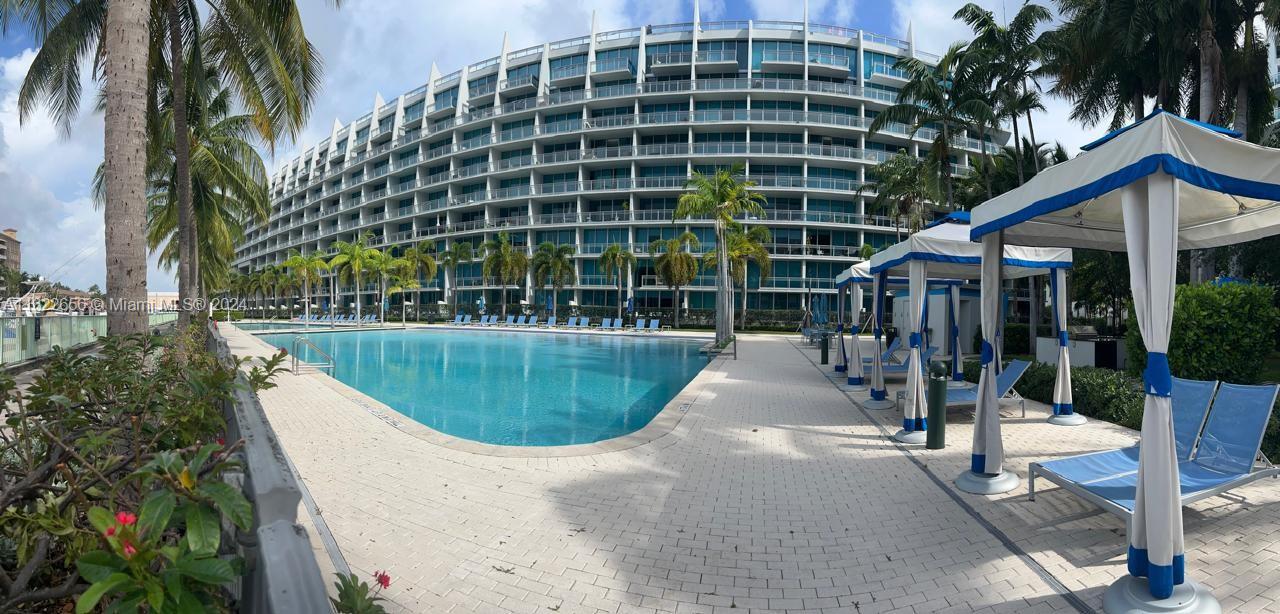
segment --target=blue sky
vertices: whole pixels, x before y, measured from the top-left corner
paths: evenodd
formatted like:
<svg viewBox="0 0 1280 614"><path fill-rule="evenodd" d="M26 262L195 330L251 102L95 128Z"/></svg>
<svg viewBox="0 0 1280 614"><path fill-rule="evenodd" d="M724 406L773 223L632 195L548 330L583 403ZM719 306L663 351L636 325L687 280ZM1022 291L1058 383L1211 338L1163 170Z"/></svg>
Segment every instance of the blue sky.
<svg viewBox="0 0 1280 614"><path fill-rule="evenodd" d="M443 73L500 53L504 31L511 50L589 33L593 12L601 30L692 21L693 0L347 0L336 10L325 0L300 0L305 28L326 61L323 91L298 142L280 144L277 158L263 157L272 171L309 145L328 135L335 119L347 121L370 111L379 92L387 100L426 83L433 60ZM102 156L102 118L84 108L69 137L63 136L42 111L20 123L16 110L16 92L35 53L31 37L14 28L0 36L0 195L0 228L16 227L23 242L24 270L49 275L61 267L56 278L76 288L104 282L103 228L101 215L90 199L90 180ZM966 27L950 19L962 0L809 0L810 22L846 26L905 38L909 28L919 49L936 52L967 36ZM801 0L702 0L700 8L703 21L726 19L800 20L804 6ZM1037 137L1048 142L1060 140L1072 151L1104 131L1075 126L1065 120L1065 103L1048 100L1049 113L1037 119ZM175 289L174 275L153 265L148 276L150 290ZM979 0L1000 15L1005 2L1016 7L1016 0ZM90 107L95 92L86 90L83 100Z"/></svg>

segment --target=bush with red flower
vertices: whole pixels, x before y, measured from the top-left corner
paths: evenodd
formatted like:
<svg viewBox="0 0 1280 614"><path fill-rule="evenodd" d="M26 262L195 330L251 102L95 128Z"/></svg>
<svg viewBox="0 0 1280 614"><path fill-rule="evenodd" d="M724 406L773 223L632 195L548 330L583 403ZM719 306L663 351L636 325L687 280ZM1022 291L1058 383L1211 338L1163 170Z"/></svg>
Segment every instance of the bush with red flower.
<svg viewBox="0 0 1280 614"><path fill-rule="evenodd" d="M374 572L372 576L376 589L363 581L354 573L345 575L339 574L335 585L339 597L330 599L337 612L344 614L385 614L385 609L378 603L384 600L380 595L381 591L390 587L391 583L391 577L388 572L379 570Z"/></svg>

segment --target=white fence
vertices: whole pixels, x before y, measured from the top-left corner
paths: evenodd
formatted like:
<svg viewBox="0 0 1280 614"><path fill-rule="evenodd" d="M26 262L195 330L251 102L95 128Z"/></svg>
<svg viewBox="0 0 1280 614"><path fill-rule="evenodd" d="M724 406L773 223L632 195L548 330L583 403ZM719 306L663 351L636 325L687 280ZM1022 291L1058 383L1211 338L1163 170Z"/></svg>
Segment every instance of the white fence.
<svg viewBox="0 0 1280 614"><path fill-rule="evenodd" d="M69 348L90 343L106 333L106 315L56 315L52 316L34 316L0 317L0 364L7 365L35 358L50 353L53 347ZM177 313L151 313L149 317L149 326L153 327L175 321Z"/></svg>

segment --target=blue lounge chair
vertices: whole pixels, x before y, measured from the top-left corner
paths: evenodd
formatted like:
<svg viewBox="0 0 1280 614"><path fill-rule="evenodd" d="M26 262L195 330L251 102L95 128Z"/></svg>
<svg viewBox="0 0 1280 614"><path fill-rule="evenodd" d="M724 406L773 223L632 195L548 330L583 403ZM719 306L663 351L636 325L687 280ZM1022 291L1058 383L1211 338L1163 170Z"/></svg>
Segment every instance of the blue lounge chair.
<svg viewBox="0 0 1280 614"><path fill-rule="evenodd" d="M603 318L599 327L601 329L607 329L611 326L612 322L612 318Z"/></svg>
<svg viewBox="0 0 1280 614"><path fill-rule="evenodd" d="M507 315L502 325L505 326L512 326L514 322L515 316L513 315Z"/></svg>
<svg viewBox="0 0 1280 614"><path fill-rule="evenodd" d="M454 319L449 323L455 325L456 325L461 323L463 316L463 314L456 314Z"/></svg>
<svg viewBox="0 0 1280 614"><path fill-rule="evenodd" d="M524 326L526 323L526 316L522 315L516 319L514 326Z"/></svg>
<svg viewBox="0 0 1280 614"><path fill-rule="evenodd" d="M535 316L530 316L528 322L524 325L527 327L535 327L539 326L538 318L535 314Z"/></svg>
<svg viewBox="0 0 1280 614"><path fill-rule="evenodd" d="M642 318L637 318L636 322L632 328L634 332L639 332L645 329L646 325L646 319Z"/></svg>
<svg viewBox="0 0 1280 614"><path fill-rule="evenodd" d="M579 318L578 316L571 316L565 324L564 326L567 328L571 328L575 327L577 322Z"/></svg>
<svg viewBox="0 0 1280 614"><path fill-rule="evenodd" d="M660 321L657 319L653 319L649 321L648 328L644 330L655 333L660 330Z"/></svg>
<svg viewBox="0 0 1280 614"><path fill-rule="evenodd" d="M1030 362L1023 360L1012 360L997 376L995 381L996 387L997 399L1011 398L1020 402L1022 409L1022 416L1025 417L1026 408L1024 399L1013 388L1030 366ZM967 388L947 388L947 409L975 407L977 402L978 390L976 386Z"/></svg>
<svg viewBox="0 0 1280 614"><path fill-rule="evenodd" d="M553 328L557 326L557 316L549 316L546 322L540 325L541 328Z"/></svg>
<svg viewBox="0 0 1280 614"><path fill-rule="evenodd" d="M580 317L578 324L578 328L590 328L590 317Z"/></svg>
<svg viewBox="0 0 1280 614"><path fill-rule="evenodd" d="M910 358L908 354L908 358L900 364L886 365L882 365L882 371L885 376L905 376L908 372L910 365ZM924 350L921 355L922 361L927 364L938 349L937 347L929 347Z"/></svg>
<svg viewBox="0 0 1280 614"><path fill-rule="evenodd" d="M901 335L893 339L881 355L882 363L900 363L901 359L897 356L896 352L901 348ZM863 357L863 363L867 365L871 365L873 361L873 357Z"/></svg>
<svg viewBox="0 0 1280 614"><path fill-rule="evenodd" d="M463 319L462 324L467 325L471 324L472 320L472 316L470 314L466 314Z"/></svg>
<svg viewBox="0 0 1280 614"><path fill-rule="evenodd" d="M622 330L623 326L623 318L618 318L613 320L612 324L607 328L610 330Z"/></svg>
<svg viewBox="0 0 1280 614"><path fill-rule="evenodd" d="M1254 385L1220 384L1198 437L1191 437L1189 424L1195 424L1194 412L1180 420L1175 409L1175 450L1179 458L1178 466L1182 506L1220 494L1262 478L1280 475L1280 469L1271 464L1260 451L1262 438L1280 385ZM1044 463L1032 463L1029 475L1030 496L1034 501L1034 477L1043 477L1110 512L1127 519L1132 516L1136 491L1138 446L1115 452L1129 452L1125 456L1092 454ZM1178 384L1176 380L1172 395L1177 404ZM1076 480L1063 477L1063 472L1074 475ZM1186 459L1181 456L1189 449Z"/></svg>

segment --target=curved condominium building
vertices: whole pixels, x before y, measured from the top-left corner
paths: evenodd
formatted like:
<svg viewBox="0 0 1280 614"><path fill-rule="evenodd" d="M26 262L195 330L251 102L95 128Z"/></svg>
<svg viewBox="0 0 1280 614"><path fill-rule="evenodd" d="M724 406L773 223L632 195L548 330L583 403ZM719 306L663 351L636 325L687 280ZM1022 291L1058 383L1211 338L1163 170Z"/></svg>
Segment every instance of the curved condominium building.
<svg viewBox="0 0 1280 614"><path fill-rule="evenodd" d="M675 203L691 173L741 163L768 199L765 216L744 221L771 229L772 274L760 288L754 270L749 281L750 309L799 309L810 292L832 292L832 278L857 259L862 244L880 247L897 241L895 221L869 209L870 196L858 192L873 166L902 149L923 157L936 133L926 128L912 137L906 125L894 125L870 137L867 130L877 113L894 103L905 76L892 67L901 56L933 61L937 57L914 49L914 43L838 26L772 21L699 22L604 31L516 50L504 46L499 54L443 75L432 65L428 83L387 102L378 96L371 112L345 125L336 122L331 134L271 177L272 213L267 223L252 230L237 252L235 265L242 274L283 261L288 251L329 251L333 242L372 232L372 246L404 246L431 239L439 251L458 241L480 244L502 232L528 251L545 241L574 245L578 282L556 299L586 306L616 306L616 291L595 261L603 250L615 242L637 253L637 267L627 284L639 307L670 307L673 294L658 281L648 252L649 242L691 230L701 241L700 253L715 245L708 220L672 220ZM482 276L479 260L440 276L409 297L426 306L442 300L470 305L483 293L490 306L499 302L499 288ZM713 273L708 271L687 289L685 307L713 309ZM963 174L982 143L971 134L955 137L954 173ZM340 285L342 308L354 300L355 288ZM364 305L377 300L373 283L359 292ZM543 305L545 296L520 295Z"/></svg>

